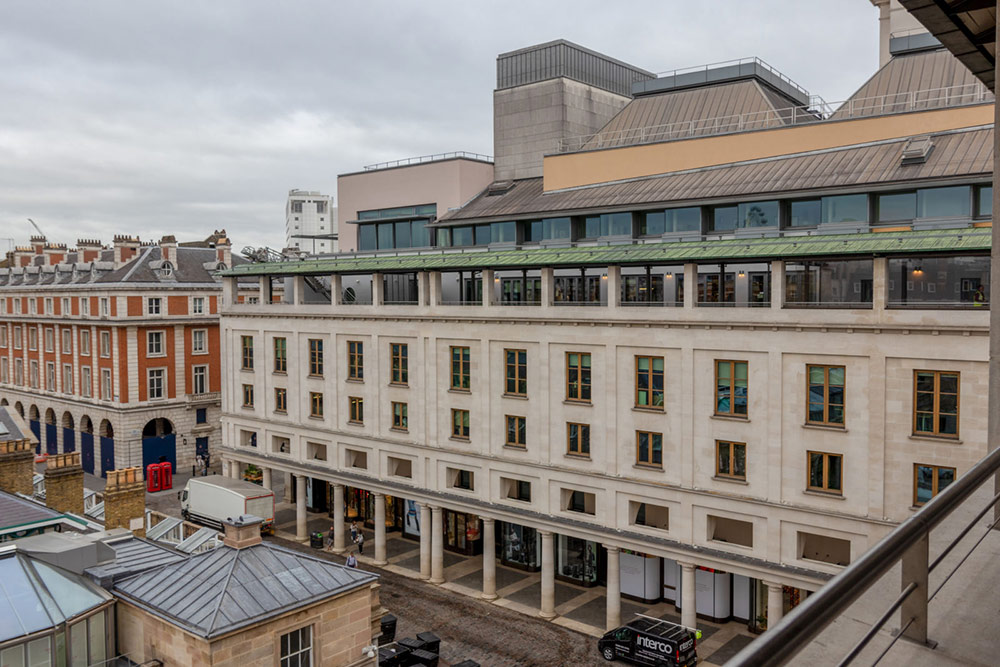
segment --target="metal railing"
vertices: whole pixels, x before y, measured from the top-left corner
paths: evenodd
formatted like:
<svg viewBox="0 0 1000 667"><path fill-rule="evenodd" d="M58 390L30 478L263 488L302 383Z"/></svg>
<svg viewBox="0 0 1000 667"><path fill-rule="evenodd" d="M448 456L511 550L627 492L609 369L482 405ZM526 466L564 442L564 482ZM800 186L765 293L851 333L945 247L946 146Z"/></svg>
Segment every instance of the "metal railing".
<svg viewBox="0 0 1000 667"><path fill-rule="evenodd" d="M785 665L814 638L841 615L899 562L902 572L899 594L858 641L837 661L837 665L849 665L897 612L901 611L899 631L875 662L882 659L902 636L923 645L927 643L928 619L928 604L1000 520L992 521L986 533L944 578L934 591L930 591L929 576L982 519L1000 502L1000 493L990 493L991 498L931 562L929 552L929 538L931 532L1000 471L1000 449L995 449L893 531L785 617L773 628L745 648L727 663L727 667L752 667Z"/></svg>
<svg viewBox="0 0 1000 667"><path fill-rule="evenodd" d="M810 97L806 89L758 57L755 56L677 69L656 73L658 79L676 78L681 76L702 73L708 75L711 71L747 65L754 65L764 70L768 75L796 91L803 97Z"/></svg>
<svg viewBox="0 0 1000 667"><path fill-rule="evenodd" d="M363 170L370 171L418 164L448 159L463 158L488 162L493 162L493 156L486 155L467 151L455 151L450 152L411 157L390 161L372 164L363 166Z"/></svg>
<svg viewBox="0 0 1000 667"><path fill-rule="evenodd" d="M632 128L561 138L557 149L560 153L642 144L792 126L797 124L868 117L984 103L993 100L993 95L981 82L955 86L853 99L836 103L827 103L820 98L811 98L808 105L774 110L772 109L704 119L691 120L637 128Z"/></svg>

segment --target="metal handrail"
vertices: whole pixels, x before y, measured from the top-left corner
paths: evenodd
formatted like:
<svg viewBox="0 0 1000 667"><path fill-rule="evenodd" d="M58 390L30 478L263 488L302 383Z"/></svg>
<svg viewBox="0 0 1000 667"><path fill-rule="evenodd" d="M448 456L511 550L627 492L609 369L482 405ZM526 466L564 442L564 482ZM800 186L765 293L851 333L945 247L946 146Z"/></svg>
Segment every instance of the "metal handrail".
<svg viewBox="0 0 1000 667"><path fill-rule="evenodd" d="M489 162L493 162L493 156L465 151L455 151L443 153L433 154L404 158L396 160L367 165L362 168L366 171L370 171L389 168L442 160L456 158L465 158Z"/></svg>
<svg viewBox="0 0 1000 667"><path fill-rule="evenodd" d="M967 472L932 499L871 549L842 571L772 628L727 662L727 667L750 667L783 665L791 659L902 559L905 553L923 539L954 510L1000 470L1000 448L992 451ZM906 587L893 604L897 609L913 591ZM861 648L877 633L870 631L852 653ZM881 625L889 619L893 609L882 616Z"/></svg>
<svg viewBox="0 0 1000 667"><path fill-rule="evenodd" d="M833 119L840 120L984 103L994 97L982 83L967 84L852 99L840 102L827 103L820 98L811 99L808 105L756 111L739 114L722 116L567 137L560 139L558 149L560 153L580 150L641 144L791 126L805 122L820 122Z"/></svg>

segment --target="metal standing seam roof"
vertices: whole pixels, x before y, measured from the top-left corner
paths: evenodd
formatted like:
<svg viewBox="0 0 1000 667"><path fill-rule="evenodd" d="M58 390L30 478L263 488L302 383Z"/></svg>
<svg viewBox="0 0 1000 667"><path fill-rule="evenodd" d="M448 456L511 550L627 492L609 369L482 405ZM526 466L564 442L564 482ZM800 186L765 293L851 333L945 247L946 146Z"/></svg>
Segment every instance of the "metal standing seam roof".
<svg viewBox="0 0 1000 667"><path fill-rule="evenodd" d="M48 508L43 505L0 491L0 532L9 532L23 530L42 524L53 524L60 523L64 515Z"/></svg>
<svg viewBox="0 0 1000 667"><path fill-rule="evenodd" d="M342 273L390 272L555 266L574 266L646 263L673 263L733 260L789 259L827 256L874 255L960 251L988 251L991 247L991 228L964 228L958 229L778 237L683 241L655 243L469 252L439 252L424 254L352 257L328 257L286 262L247 264L224 273L228 276L263 275L310 275Z"/></svg>
<svg viewBox="0 0 1000 667"><path fill-rule="evenodd" d="M902 152L908 138L684 171L579 188L545 192L541 177L516 181L513 187L501 194L482 193L460 209L448 212L431 226L447 226L459 223L522 219L629 207L633 210L658 206L694 205L701 201L725 198L784 196L826 189L859 189L865 186L898 183L910 187L921 181L967 177L991 177L993 169L993 130L992 126L932 134L934 148L924 163L901 165Z"/></svg>
<svg viewBox="0 0 1000 667"><path fill-rule="evenodd" d="M331 563L266 543L240 549L223 546L130 578L116 585L113 591L120 597L201 637L211 638L262 622L269 618L369 584L379 579L375 574Z"/></svg>
<svg viewBox="0 0 1000 667"><path fill-rule="evenodd" d="M109 563L88 568L84 572L105 587L119 580L165 565L185 560L187 555L175 551L169 548L146 539L131 537L121 540L112 540L104 543L115 551L115 560Z"/></svg>

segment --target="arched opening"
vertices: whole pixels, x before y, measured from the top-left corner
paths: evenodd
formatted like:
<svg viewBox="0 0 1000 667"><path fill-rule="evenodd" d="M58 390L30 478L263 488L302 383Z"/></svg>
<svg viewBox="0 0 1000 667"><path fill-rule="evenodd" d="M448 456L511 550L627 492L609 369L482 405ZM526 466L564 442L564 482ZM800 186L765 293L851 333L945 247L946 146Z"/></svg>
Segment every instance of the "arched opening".
<svg viewBox="0 0 1000 667"><path fill-rule="evenodd" d="M39 421L40 417L39 409L36 405L32 404L29 408L28 416L29 420Z"/></svg>
<svg viewBox="0 0 1000 667"><path fill-rule="evenodd" d="M54 425L56 422L56 417L55 412L52 408L48 408L45 413L45 423L48 425Z"/></svg>
<svg viewBox="0 0 1000 667"><path fill-rule="evenodd" d="M106 477L107 471L115 469L115 457L114 428L109 420L103 419L100 424L99 428L100 460L100 467L101 475Z"/></svg>
<svg viewBox="0 0 1000 667"><path fill-rule="evenodd" d="M15 409L21 418L23 418L25 413L24 414L24 409L22 404L19 400L15 404Z"/></svg>
<svg viewBox="0 0 1000 667"><path fill-rule="evenodd" d="M79 427L79 444L81 455L81 463L84 471L95 475L95 460L94 431L93 422L89 416L84 415L80 418Z"/></svg>
<svg viewBox="0 0 1000 667"><path fill-rule="evenodd" d="M0 406L8 406L9 404L8 400L5 398L1 399L0 400Z"/></svg>
<svg viewBox="0 0 1000 667"><path fill-rule="evenodd" d="M71 413L67 410L63 415L61 420L63 447L63 453L76 451L77 443L77 435L74 429L75 421Z"/></svg>
<svg viewBox="0 0 1000 667"><path fill-rule="evenodd" d="M110 421L104 418L100 423L99 432L100 437L105 438L114 439L114 430L112 425Z"/></svg>
<svg viewBox="0 0 1000 667"><path fill-rule="evenodd" d="M176 437L174 425L167 418L154 418L147 422L142 431L142 443L143 471L145 472L147 466L151 464L169 462L176 473L177 468L176 453Z"/></svg>
<svg viewBox="0 0 1000 667"><path fill-rule="evenodd" d="M29 406L28 414L29 426L36 441L36 454L41 453L41 445L42 441L41 434L41 425L39 411L36 405L33 404Z"/></svg>

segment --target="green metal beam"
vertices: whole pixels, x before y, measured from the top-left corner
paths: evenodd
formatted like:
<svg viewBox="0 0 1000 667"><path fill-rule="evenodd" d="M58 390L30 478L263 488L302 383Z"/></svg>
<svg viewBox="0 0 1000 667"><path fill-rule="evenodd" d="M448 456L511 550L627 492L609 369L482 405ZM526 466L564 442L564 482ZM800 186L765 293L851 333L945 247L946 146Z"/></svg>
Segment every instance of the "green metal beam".
<svg viewBox="0 0 1000 667"><path fill-rule="evenodd" d="M491 251L428 251L422 254L380 255L318 258L268 263L242 264L220 274L232 277L271 275L323 275L341 273L403 272L577 266L589 266L746 260L750 261L859 255L872 256L925 253L990 251L991 245L991 228L962 228L961 229L883 232L813 236L791 236L767 238L684 241L561 248L538 248Z"/></svg>

